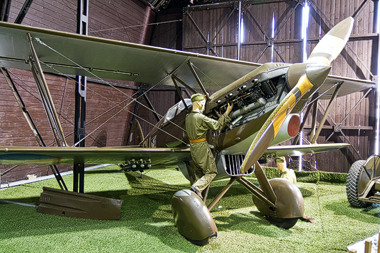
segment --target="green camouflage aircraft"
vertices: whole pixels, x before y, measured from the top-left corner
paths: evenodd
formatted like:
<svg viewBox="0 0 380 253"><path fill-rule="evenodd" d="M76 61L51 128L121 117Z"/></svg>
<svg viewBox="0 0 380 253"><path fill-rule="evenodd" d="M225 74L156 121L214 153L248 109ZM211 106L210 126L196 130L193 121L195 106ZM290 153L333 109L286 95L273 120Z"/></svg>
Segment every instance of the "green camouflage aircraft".
<svg viewBox="0 0 380 253"><path fill-rule="evenodd" d="M351 17L342 21L329 31L313 50L306 62L297 64L275 63L259 64L154 47L13 24L0 22L0 67L32 70L38 84L42 84L40 90L51 116L58 147L22 147L12 146L0 147L0 164L72 164L79 160L86 164L120 164L124 170L142 170L160 165L177 165L189 181L193 182L188 138L185 129L185 116L192 109L190 100L181 96L181 101L170 108L149 134L144 138L138 123L134 124L130 140L141 140L133 146L119 147L71 147L67 144L44 78L44 72L95 77L184 87L193 92L199 87L208 98L205 114L216 120L230 101L235 105L230 115L232 122L222 131L210 132L207 139L215 155L218 169L216 180L227 177L231 179L226 186L208 206L195 194L189 190L178 191L172 201L175 221L180 233L189 240L200 245L207 243L210 236L216 235L217 230L210 211L236 180L253 193L253 202L272 224L286 228L291 228L304 213L303 198L297 186L284 179L267 179L257 160L265 154L276 156L311 154L345 147L349 144L276 145L297 136L300 129L300 113L312 96L324 99L344 95L373 87L373 82L329 75L331 62L338 56L348 40L355 20ZM256 173L260 188L243 176ZM209 96L207 90L217 91Z"/></svg>

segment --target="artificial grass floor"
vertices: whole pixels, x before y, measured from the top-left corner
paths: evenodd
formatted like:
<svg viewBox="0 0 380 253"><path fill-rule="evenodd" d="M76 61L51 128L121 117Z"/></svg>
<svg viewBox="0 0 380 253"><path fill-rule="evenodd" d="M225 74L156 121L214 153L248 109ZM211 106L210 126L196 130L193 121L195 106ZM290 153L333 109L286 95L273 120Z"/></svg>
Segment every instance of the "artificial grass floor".
<svg viewBox="0 0 380 253"><path fill-rule="evenodd" d="M123 174L116 165L85 172L85 193L124 200L121 210L122 218L116 221L99 221L55 216L37 213L35 208L0 202L0 252L239 252L348 252L346 246L379 232L380 226L380 208L357 209L349 206L345 193L345 185L302 183L298 184L304 197L305 205L305 213L317 219L317 224L299 221L293 228L286 230L271 225L257 210L252 201L251 194L237 182L211 212L218 229L218 238L210 240L208 245L201 247L192 244L182 237L174 226L171 208L171 199L176 191L189 187L188 181L176 169L154 169L144 172L143 180L139 178L139 173ZM0 199L38 205L38 200L43 186L59 188L54 179L0 190ZM228 181L213 182L209 195L211 197L216 195ZM72 176L64 176L68 189L72 189Z"/></svg>

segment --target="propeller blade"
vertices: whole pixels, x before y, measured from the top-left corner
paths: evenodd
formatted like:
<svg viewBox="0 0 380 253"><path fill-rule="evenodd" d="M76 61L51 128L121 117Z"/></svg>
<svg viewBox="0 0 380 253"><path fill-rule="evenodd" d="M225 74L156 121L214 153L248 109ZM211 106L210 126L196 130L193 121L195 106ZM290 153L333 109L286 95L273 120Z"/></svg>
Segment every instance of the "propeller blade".
<svg viewBox="0 0 380 253"><path fill-rule="evenodd" d="M348 17L333 27L322 39L313 50L306 62L309 63L320 63L329 64L340 54L347 42L350 36L353 26L354 22L354 18Z"/></svg>

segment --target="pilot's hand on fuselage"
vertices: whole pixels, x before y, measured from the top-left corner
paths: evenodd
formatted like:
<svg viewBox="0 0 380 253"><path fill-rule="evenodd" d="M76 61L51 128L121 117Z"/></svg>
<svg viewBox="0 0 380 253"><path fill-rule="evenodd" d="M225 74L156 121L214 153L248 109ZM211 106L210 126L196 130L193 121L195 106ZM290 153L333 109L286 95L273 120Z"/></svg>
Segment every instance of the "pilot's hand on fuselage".
<svg viewBox="0 0 380 253"><path fill-rule="evenodd" d="M232 110L233 106L233 102L229 102L231 103L228 103L228 105L227 109L225 113L227 116Z"/></svg>

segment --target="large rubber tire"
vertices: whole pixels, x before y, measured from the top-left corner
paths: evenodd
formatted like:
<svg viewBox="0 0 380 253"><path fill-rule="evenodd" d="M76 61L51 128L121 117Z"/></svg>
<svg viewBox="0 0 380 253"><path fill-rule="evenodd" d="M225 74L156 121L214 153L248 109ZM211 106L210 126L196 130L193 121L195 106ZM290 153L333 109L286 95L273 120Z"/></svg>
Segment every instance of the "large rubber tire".
<svg viewBox="0 0 380 253"><path fill-rule="evenodd" d="M290 229L292 227L297 223L298 219L299 218L277 218L269 216L266 216L266 219L272 224L278 227L286 229Z"/></svg>
<svg viewBox="0 0 380 253"><path fill-rule="evenodd" d="M368 207L372 205L372 203L365 202L358 199L358 189L360 177L360 173L363 168L362 167L365 163L367 161L363 160L359 160L352 164L352 165L348 173L346 185L346 192L348 201L352 207L363 208L364 208Z"/></svg>

